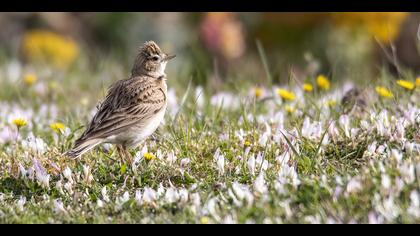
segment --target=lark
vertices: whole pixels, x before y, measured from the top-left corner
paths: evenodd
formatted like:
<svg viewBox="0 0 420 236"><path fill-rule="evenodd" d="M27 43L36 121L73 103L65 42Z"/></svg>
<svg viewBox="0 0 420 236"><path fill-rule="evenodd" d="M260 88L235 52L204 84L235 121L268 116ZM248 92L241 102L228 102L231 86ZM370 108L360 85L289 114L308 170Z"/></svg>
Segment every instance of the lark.
<svg viewBox="0 0 420 236"><path fill-rule="evenodd" d="M365 90L362 90L358 88L353 88L351 89L345 93L341 101L342 110L344 114L352 114L357 116L361 116L363 113L367 112L367 108L369 99L368 95Z"/></svg>
<svg viewBox="0 0 420 236"><path fill-rule="evenodd" d="M129 149L138 147L143 141L153 134L163 120L167 105L167 89L165 69L167 62L176 56L163 53L155 42L151 41L146 41L140 48L132 69L130 78L115 82L108 90L106 97L102 103L98 106L98 110L92 119L89 125L80 138L76 140L74 147L64 154L76 159L99 144L106 143L115 144L120 157L125 161L130 161L131 157Z"/></svg>

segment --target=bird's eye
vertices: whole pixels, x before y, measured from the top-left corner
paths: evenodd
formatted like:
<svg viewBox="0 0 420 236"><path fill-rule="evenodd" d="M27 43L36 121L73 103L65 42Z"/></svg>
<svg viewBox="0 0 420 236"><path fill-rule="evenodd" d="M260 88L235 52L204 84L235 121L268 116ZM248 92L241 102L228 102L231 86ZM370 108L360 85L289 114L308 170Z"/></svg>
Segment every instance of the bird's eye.
<svg viewBox="0 0 420 236"><path fill-rule="evenodd" d="M151 59L154 61L158 61L159 60L159 56L155 55L154 57L153 55Z"/></svg>

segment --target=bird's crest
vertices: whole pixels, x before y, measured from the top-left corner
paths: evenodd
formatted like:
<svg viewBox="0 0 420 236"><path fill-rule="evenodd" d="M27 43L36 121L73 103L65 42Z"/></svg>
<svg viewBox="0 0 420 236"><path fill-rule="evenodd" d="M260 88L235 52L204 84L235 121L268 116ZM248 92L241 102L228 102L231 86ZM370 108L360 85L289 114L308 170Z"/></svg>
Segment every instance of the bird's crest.
<svg viewBox="0 0 420 236"><path fill-rule="evenodd" d="M146 41L140 48L140 53L144 54L145 56L149 56L159 54L163 53L162 52L158 45L153 41Z"/></svg>

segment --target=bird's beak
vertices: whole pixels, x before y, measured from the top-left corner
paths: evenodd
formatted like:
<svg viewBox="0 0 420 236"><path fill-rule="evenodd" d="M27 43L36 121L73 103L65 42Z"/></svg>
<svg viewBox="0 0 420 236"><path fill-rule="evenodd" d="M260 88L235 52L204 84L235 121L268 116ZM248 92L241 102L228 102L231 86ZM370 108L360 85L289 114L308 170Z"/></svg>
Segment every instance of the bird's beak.
<svg viewBox="0 0 420 236"><path fill-rule="evenodd" d="M167 55L164 59L164 61L170 61L168 60L172 59L176 57L176 55Z"/></svg>

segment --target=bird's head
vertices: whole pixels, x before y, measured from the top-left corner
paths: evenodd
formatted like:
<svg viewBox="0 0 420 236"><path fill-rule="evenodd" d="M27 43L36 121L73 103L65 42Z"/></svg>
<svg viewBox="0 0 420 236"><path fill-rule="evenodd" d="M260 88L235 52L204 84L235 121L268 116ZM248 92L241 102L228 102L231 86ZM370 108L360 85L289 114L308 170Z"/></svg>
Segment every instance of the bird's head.
<svg viewBox="0 0 420 236"><path fill-rule="evenodd" d="M170 55L163 52L155 42L151 41L147 41L140 47L139 52L133 66L132 72L132 76L145 75L159 76L164 75L164 72L167 62L171 59L175 57L175 55Z"/></svg>

